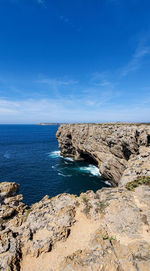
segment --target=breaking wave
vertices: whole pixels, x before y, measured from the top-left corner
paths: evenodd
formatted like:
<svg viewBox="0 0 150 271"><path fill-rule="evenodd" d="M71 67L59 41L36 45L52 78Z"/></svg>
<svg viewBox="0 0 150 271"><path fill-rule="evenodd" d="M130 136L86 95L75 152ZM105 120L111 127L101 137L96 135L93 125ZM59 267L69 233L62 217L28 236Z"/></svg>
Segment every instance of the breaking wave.
<svg viewBox="0 0 150 271"><path fill-rule="evenodd" d="M74 161L73 158L69 157L64 157L64 161L65 160L73 162Z"/></svg>
<svg viewBox="0 0 150 271"><path fill-rule="evenodd" d="M86 173L90 174L89 173L94 176L100 176L99 168L94 165L89 164L91 165L80 167L79 166L79 170L82 172Z"/></svg>
<svg viewBox="0 0 150 271"><path fill-rule="evenodd" d="M111 183L107 182L109 181L104 181L106 182L104 183L110 186L111 186Z"/></svg>
<svg viewBox="0 0 150 271"><path fill-rule="evenodd" d="M49 155L51 158L55 158L62 157L60 155L60 151L51 151L53 152L49 153Z"/></svg>

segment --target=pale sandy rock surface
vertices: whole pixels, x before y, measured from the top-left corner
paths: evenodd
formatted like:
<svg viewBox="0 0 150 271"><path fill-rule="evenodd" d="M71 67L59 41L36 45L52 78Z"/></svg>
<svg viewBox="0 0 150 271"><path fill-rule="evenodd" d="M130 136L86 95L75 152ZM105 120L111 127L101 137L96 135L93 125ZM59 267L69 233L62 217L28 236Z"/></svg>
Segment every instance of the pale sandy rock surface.
<svg viewBox="0 0 150 271"><path fill-rule="evenodd" d="M1 211L0 253L0 270L4 270L11 271L15 270L30 271L48 271L75 270L80 271L84 270L107 271L118 270L127 271L131 270L142 271L148 271L150 267L150 187L141 185L133 191L129 191L125 188L104 188L96 192L90 191L81 194L79 198L65 193L52 198L46 196L39 202L33 205L29 208L22 204L22 211L18 208L7 220ZM13 200L15 206L21 204L20 197L14 195L7 197L7 203L1 201L1 210L7 204L8 211Z"/></svg>

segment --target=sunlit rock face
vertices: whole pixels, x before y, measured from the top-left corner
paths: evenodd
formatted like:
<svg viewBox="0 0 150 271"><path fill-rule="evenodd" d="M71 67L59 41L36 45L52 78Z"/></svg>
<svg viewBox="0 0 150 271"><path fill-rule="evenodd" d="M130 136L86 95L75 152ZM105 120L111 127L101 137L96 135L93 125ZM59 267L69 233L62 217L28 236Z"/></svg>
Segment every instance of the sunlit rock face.
<svg viewBox="0 0 150 271"><path fill-rule="evenodd" d="M145 124L114 124L69 124L61 125L58 130L56 135L58 139L59 145L61 151L61 155L73 157L76 160L84 160L89 161L93 163L97 163L103 178L109 179L112 184L115 185L124 186L128 181L128 179L132 180L140 175L150 176L150 126Z"/></svg>
<svg viewBox="0 0 150 271"><path fill-rule="evenodd" d="M150 270L150 213L149 209L150 203L150 186L139 185L134 191L130 191L125 188L104 188L96 192L90 191L83 193L78 197L67 194L62 194L52 198L46 196L39 202L30 207L26 206L22 203L20 195L14 195L14 188L13 195L5 196L1 202L0 209L1 220L0 243L0 270L5 271L32 271L36 270L51 271L68 271L73 270L88 271L95 270L114 271L118 270L127 271L131 270L136 271L146 271ZM17 187L17 184L11 183L1 183L1 189L4 193L6 186L8 192L8 187ZM15 212L6 217L7 209L9 214L11 208L15 208ZM3 211L5 208L5 216Z"/></svg>
<svg viewBox="0 0 150 271"><path fill-rule="evenodd" d="M150 271L150 178L143 177L150 175L150 130L148 125L106 124L99 125L93 124L72 124L68 125L63 125L58 129L57 136L62 155L71 157L76 160L85 160L91 163L98 165L101 172L104 177L110 180L113 185L118 185L118 187L103 188L95 193L91 190L78 196L67 194L60 194L53 198L46 196L40 201L29 207L24 204L22 195L18 195L19 185L15 183L11 183L5 182L0 184L0 270L5 271L76 271L130 271Z"/></svg>

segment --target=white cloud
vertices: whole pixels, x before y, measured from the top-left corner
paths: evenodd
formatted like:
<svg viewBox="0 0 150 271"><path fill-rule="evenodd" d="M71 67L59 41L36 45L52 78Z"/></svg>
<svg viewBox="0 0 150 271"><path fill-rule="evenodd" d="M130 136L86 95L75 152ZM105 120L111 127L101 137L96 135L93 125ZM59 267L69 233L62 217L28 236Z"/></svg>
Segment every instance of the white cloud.
<svg viewBox="0 0 150 271"><path fill-rule="evenodd" d="M71 100L68 96L68 99L42 99L34 100L36 99L20 100L12 100L0 99L0 123L26 123L49 122L53 122L57 121L62 122L86 122L95 121L99 122L108 121L149 121L150 109L149 105L141 102L137 103L133 106L133 104L129 106L127 105L115 105L107 103L107 101L103 101L103 104L95 107L96 99L75 99Z"/></svg>

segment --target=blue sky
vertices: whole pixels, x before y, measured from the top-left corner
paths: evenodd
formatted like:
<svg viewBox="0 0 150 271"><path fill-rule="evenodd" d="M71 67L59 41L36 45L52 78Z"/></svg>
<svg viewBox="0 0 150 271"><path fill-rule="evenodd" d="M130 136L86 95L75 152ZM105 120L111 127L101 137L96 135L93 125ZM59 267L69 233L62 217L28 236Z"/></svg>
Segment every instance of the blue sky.
<svg viewBox="0 0 150 271"><path fill-rule="evenodd" d="M150 0L46 0L0 0L0 123L25 123L48 122L86 122L121 121L150 121Z"/></svg>

